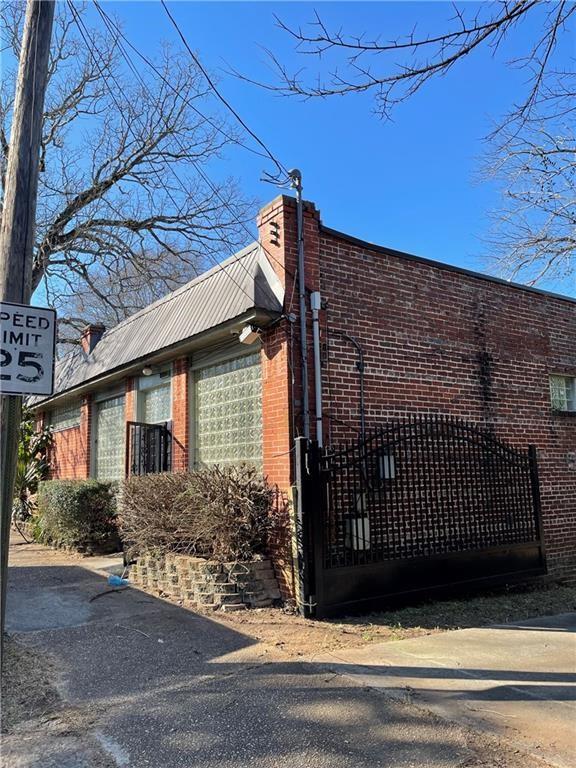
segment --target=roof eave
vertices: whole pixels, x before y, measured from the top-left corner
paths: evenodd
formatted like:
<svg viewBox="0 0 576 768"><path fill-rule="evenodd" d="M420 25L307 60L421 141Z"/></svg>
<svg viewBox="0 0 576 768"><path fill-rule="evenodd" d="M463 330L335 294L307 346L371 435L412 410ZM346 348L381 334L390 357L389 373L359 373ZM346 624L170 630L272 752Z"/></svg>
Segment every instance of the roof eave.
<svg viewBox="0 0 576 768"><path fill-rule="evenodd" d="M107 387L122 379L138 373L144 364L157 365L172 359L177 355L185 356L205 347L227 338L232 334L239 332L244 325L251 321L263 329L281 315L281 310L275 311L263 308L255 307L225 322L148 355L144 355L105 373L87 380L77 385L46 398L30 406L32 411L38 411L49 405L53 406L70 398L79 396L93 390Z"/></svg>

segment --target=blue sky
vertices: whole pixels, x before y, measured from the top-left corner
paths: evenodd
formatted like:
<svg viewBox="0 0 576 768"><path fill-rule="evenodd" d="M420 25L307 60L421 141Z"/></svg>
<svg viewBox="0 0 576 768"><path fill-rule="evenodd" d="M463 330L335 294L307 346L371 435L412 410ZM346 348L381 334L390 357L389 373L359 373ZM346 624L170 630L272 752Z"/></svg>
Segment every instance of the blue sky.
<svg viewBox="0 0 576 768"><path fill-rule="evenodd" d="M305 197L315 202L326 225L376 243L477 270L488 271L487 247L483 241L489 230L488 213L498 206L499 196L495 186L477 179L484 138L492 125L520 95L527 74L506 64L534 39L538 31L538 17L525 20L495 59L488 50L478 51L444 77L435 80L394 112L394 122L384 122L375 115L372 93L313 102L279 97L227 74L230 66L259 81L274 78L262 46L270 48L294 71L308 62L295 54L292 40L274 24L274 13L294 27L311 21L315 7L329 26L340 26L352 32L383 30L386 38L407 33L417 21L422 29L440 28L452 14L450 3L355 3L179 2L169 4L192 48L197 50L205 66L218 76L222 92L287 166L302 169ZM107 2L105 7L123 21L125 34L144 52L152 54L162 40L180 44L159 2ZM210 171L213 177L237 176L246 192L263 203L277 194L276 189L260 181L263 169L273 170L260 159L233 147ZM543 286L567 293L573 292L573 281ZM307 64L315 72L316 59Z"/></svg>

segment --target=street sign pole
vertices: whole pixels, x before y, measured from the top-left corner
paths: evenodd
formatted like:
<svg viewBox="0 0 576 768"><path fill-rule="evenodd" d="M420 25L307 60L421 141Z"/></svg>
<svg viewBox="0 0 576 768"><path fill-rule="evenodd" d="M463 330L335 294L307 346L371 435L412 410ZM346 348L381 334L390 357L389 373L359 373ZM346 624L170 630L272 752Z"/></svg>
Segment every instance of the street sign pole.
<svg viewBox="0 0 576 768"><path fill-rule="evenodd" d="M31 296L34 231L38 178L39 155L42 133L42 123L55 0L28 0L24 25L12 121L0 234L0 301L28 305ZM0 646L3 640L6 598L6 587L12 500L18 448L18 436L21 414L21 395L0 396Z"/></svg>

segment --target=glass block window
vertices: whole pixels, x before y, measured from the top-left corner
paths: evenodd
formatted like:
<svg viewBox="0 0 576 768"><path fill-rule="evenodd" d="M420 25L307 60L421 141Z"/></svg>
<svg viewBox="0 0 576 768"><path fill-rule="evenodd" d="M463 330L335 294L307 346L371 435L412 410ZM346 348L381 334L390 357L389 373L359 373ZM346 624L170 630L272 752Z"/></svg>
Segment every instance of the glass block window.
<svg viewBox="0 0 576 768"><path fill-rule="evenodd" d="M96 478L104 480L116 480L124 477L125 467L125 415L124 396L119 396L96 403L95 472Z"/></svg>
<svg viewBox="0 0 576 768"><path fill-rule="evenodd" d="M80 426L81 409L79 402L56 408L49 416L48 423L52 425L54 431L60 431Z"/></svg>
<svg viewBox="0 0 576 768"><path fill-rule="evenodd" d="M262 390L260 354L252 354L198 370L196 374L195 391L195 448L196 464L200 465L248 463L260 467L262 463Z"/></svg>
<svg viewBox="0 0 576 768"><path fill-rule="evenodd" d="M171 386L169 382L168 383L140 392L141 404L140 418L143 422L152 424L153 423L165 422L171 420Z"/></svg>
<svg viewBox="0 0 576 768"><path fill-rule="evenodd" d="M552 409L560 411L576 411L576 377L554 375L550 377L550 388Z"/></svg>

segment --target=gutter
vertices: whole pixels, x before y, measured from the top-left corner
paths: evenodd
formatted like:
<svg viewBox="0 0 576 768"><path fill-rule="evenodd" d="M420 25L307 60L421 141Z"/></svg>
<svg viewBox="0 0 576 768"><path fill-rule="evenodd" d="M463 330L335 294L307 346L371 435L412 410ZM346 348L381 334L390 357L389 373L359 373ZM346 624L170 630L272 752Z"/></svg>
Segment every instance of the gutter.
<svg viewBox="0 0 576 768"><path fill-rule="evenodd" d="M31 405L30 410L35 411L41 410L47 406L59 404L67 399L81 395L87 392L102 388L119 380L139 373L144 363L157 364L173 359L175 351L180 355L186 355L227 338L244 325L252 321L264 329L268 325L280 317L281 313L262 309L256 309L244 313L224 323L201 332L190 338L180 341L156 351L142 356L111 370L93 377Z"/></svg>

